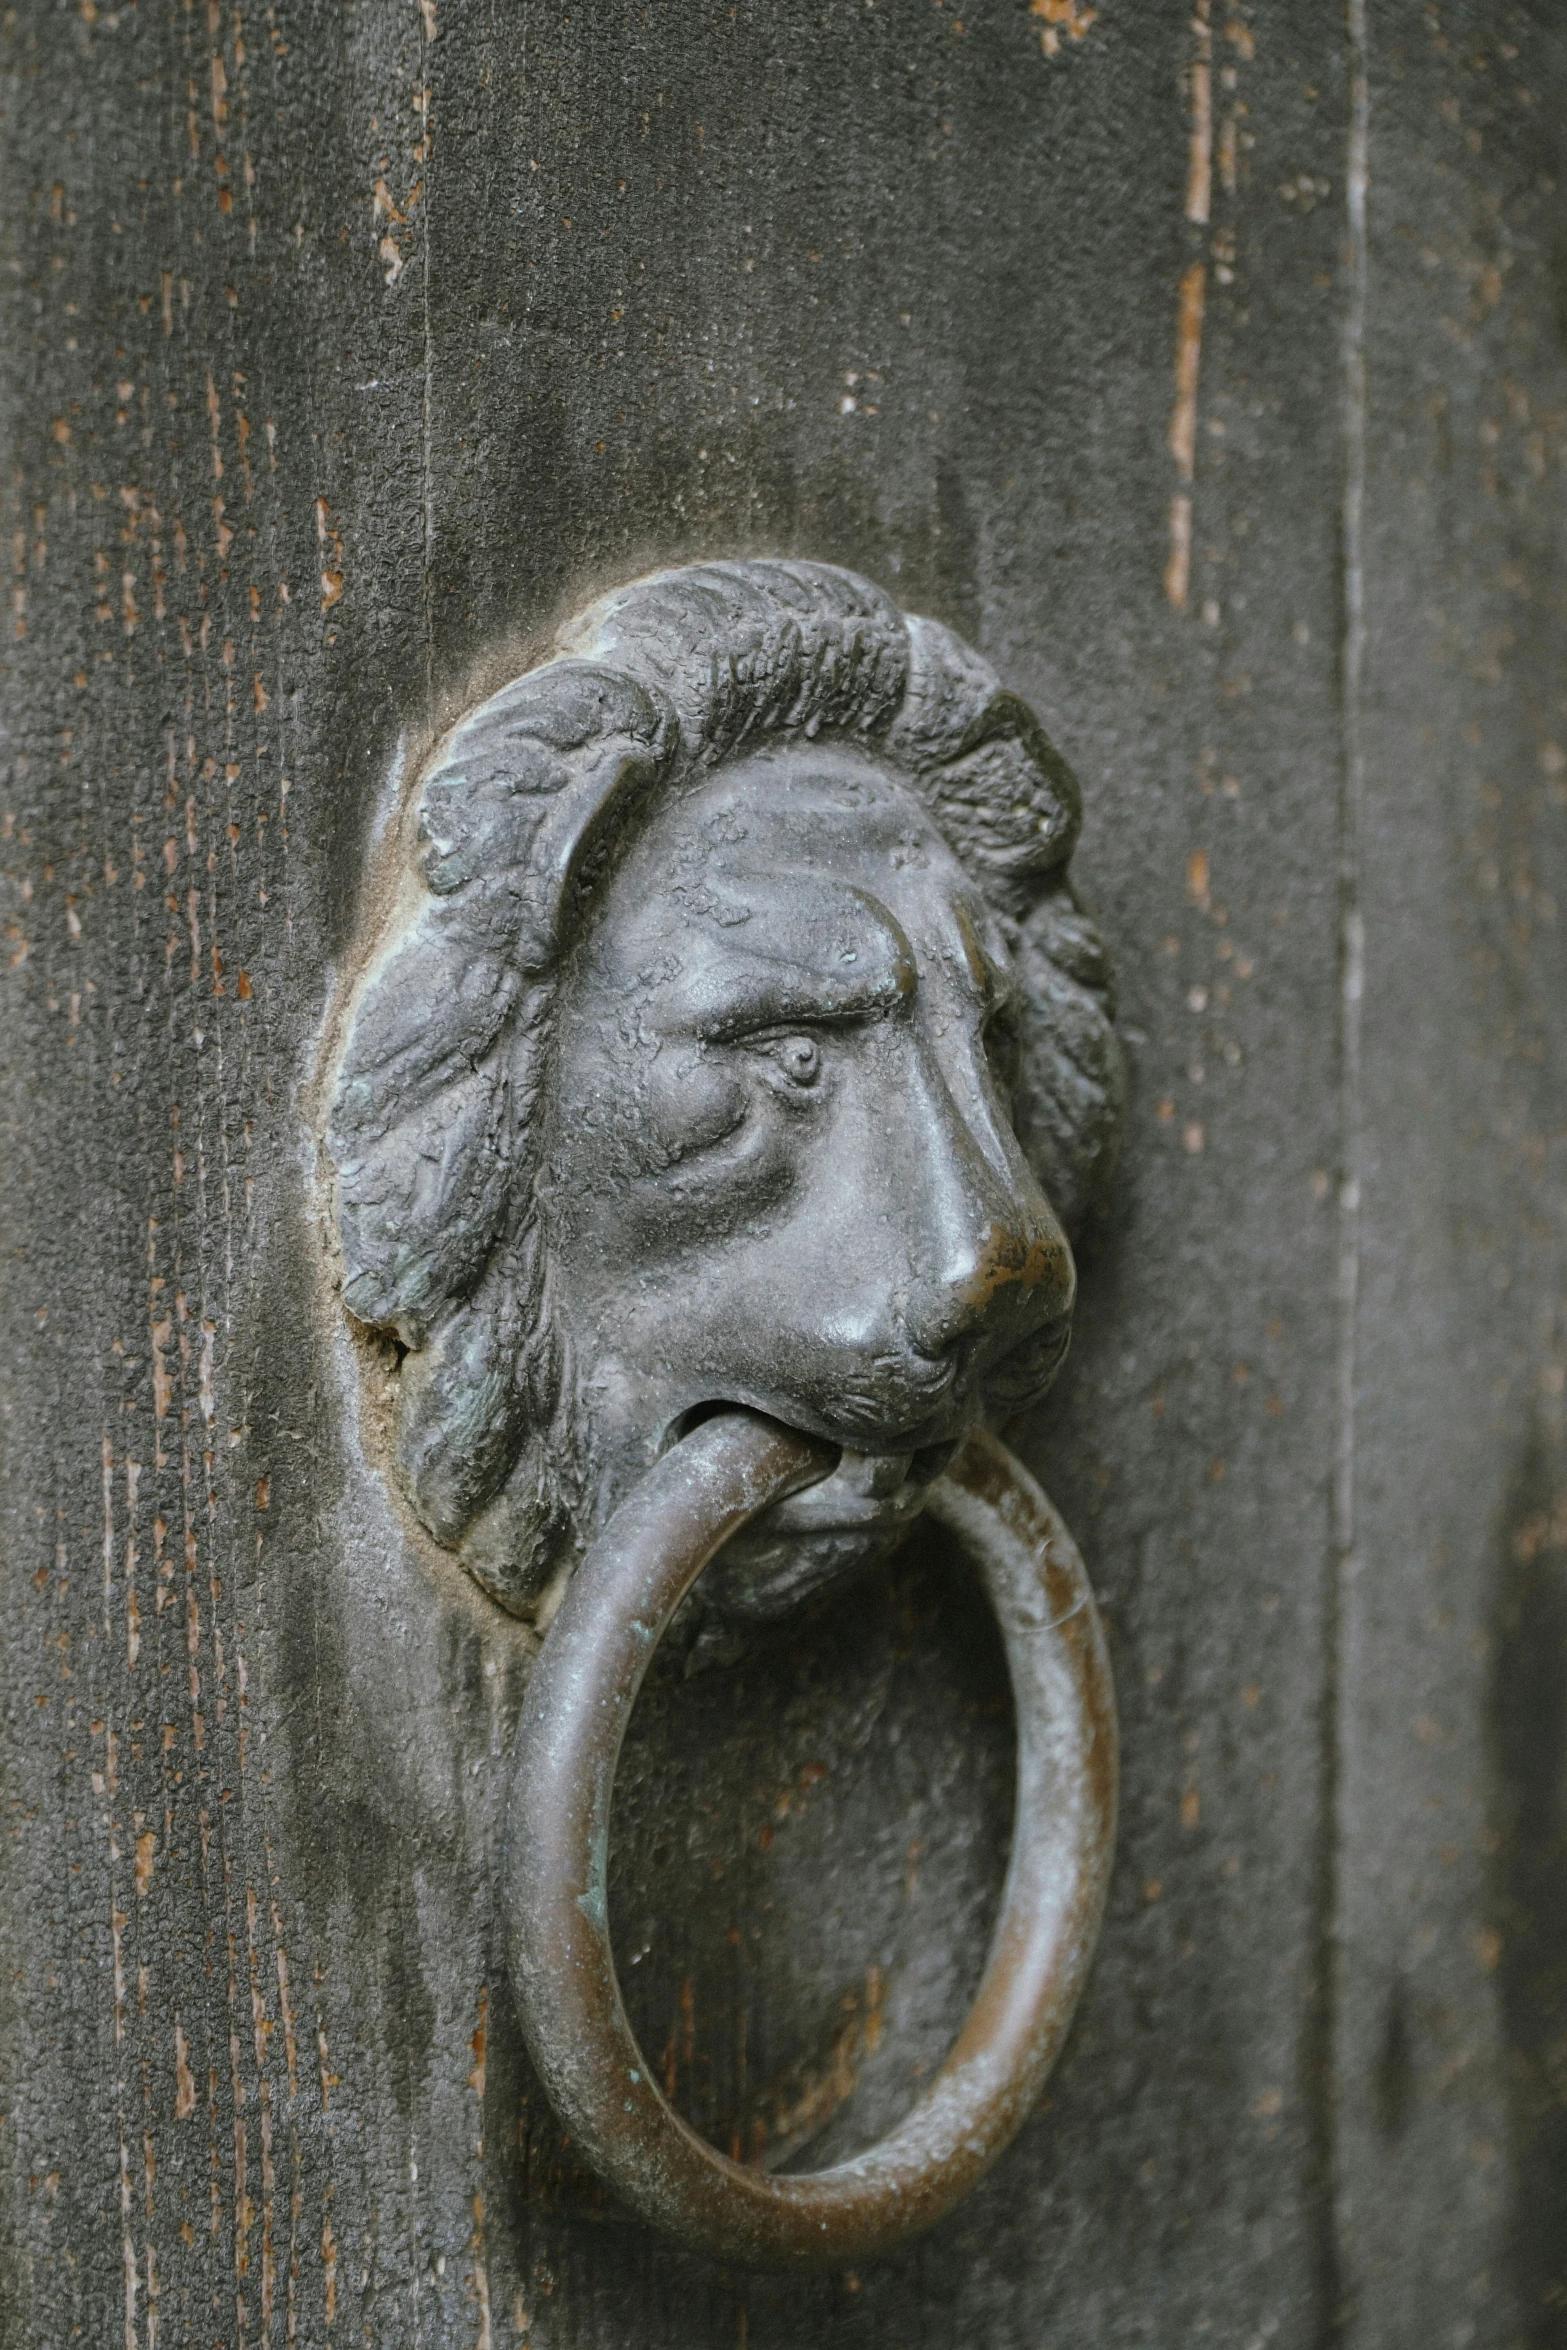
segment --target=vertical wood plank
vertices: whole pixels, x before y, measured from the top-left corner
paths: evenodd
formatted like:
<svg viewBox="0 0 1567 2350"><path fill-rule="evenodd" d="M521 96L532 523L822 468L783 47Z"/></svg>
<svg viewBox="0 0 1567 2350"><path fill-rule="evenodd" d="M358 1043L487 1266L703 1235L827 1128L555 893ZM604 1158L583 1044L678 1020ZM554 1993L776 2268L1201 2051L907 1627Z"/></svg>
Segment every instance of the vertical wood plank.
<svg viewBox="0 0 1567 2350"><path fill-rule="evenodd" d="M1343 1596L1339 2205L1347 2340L1554 2344L1567 2330L1567 2159L1557 2017L1563 1990L1566 1645L1562 1575L1562 933L1567 841L1562 675L1563 347L1559 246L1564 41L1551 10L1371 10L1363 841L1364 1071L1356 1154L1363 1253L1355 1407L1356 1501Z"/></svg>

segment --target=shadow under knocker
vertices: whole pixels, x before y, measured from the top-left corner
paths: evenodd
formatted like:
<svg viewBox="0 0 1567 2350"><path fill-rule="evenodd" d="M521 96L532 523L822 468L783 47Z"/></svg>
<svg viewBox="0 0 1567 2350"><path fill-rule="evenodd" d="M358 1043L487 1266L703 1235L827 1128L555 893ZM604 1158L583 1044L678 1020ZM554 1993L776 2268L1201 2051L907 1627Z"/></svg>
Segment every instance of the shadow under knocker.
<svg viewBox="0 0 1567 2350"><path fill-rule="evenodd" d="M394 1474L422 1523L506 1610L549 1626L524 1699L513 1769L505 1892L513 1983L533 2060L576 2145L634 2208L690 2245L732 2260L848 2264L932 2223L983 2174L1028 2112L1069 2025L1102 1910L1116 1809L1114 1700L1093 1600L1070 1537L1030 1477L985 1427L1041 1396L1066 1350L1076 1280L1066 1234L1094 1200L1114 1153L1121 1084L1104 954L1065 877L1080 814L1076 783L1029 711L943 626L904 615L867 581L825 565L754 561L696 565L632 583L578 619L555 659L494 694L444 739L411 804L413 866L343 1019L328 1125L346 1308L399 1343ZM823 1582L882 1557L927 1513L969 1553L1002 1627L1018 1722L1017 1808L1007 1885L976 2007L907 2120L869 2152L818 2175L776 2175L728 2161L679 2120L649 2076L619 2001L605 1917L609 1805L622 1731L655 1645L687 1593L715 1629L780 1613Z"/></svg>

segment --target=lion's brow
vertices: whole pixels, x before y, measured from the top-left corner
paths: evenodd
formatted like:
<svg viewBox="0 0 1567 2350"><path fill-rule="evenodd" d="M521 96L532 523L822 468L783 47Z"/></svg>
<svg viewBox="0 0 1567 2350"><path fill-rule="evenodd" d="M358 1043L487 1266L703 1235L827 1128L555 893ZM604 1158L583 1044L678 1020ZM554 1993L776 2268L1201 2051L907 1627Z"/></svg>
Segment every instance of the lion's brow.
<svg viewBox="0 0 1567 2350"><path fill-rule="evenodd" d="M784 916L776 928L767 918L775 909L762 900L742 924L704 924L684 941L681 973L667 992L665 1010L713 1041L791 1020L843 1020L883 1016L911 1001L918 981L914 952L890 911L856 889L833 894L838 902L805 910L798 902L775 910Z"/></svg>

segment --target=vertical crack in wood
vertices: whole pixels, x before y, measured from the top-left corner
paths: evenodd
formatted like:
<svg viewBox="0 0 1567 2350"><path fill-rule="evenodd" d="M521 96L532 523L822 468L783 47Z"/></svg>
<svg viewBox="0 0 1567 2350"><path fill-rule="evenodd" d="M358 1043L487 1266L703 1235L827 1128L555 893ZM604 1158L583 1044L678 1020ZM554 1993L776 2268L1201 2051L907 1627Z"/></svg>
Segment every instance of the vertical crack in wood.
<svg viewBox="0 0 1567 2350"><path fill-rule="evenodd" d="M1366 634L1364 596L1364 511L1367 427L1366 327L1368 280L1369 103L1366 0L1346 0L1348 107L1346 142L1346 295L1342 336L1343 477L1340 534L1340 784L1337 816L1339 1152L1335 1433L1328 1556L1324 1588L1317 1932L1307 2058L1316 2234L1317 2345L1330 2350L1345 2339L1348 2317L1339 2214L1340 2192L1338 2067L1343 1958L1341 1906L1344 1767L1343 1691L1349 1591L1356 1573L1356 1416L1361 1253L1363 926L1360 880L1366 769L1361 719Z"/></svg>

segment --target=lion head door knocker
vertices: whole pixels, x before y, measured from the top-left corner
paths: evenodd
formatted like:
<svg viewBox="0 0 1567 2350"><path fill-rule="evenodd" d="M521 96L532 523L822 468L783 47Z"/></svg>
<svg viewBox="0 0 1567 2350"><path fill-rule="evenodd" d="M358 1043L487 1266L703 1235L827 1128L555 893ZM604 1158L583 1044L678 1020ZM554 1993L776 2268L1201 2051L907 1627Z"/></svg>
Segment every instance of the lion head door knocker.
<svg viewBox="0 0 1567 2350"><path fill-rule="evenodd" d="M609 595L572 625L557 657L498 691L444 740L418 787L416 862L345 1024L328 1129L348 1311L399 1340L396 1470L421 1521L507 1610L553 1616L529 1683L516 1745L504 1887L512 1978L534 2063L578 2150L647 2219L721 2258L845 2265L936 2220L981 2176L1029 2111L1066 2032L1100 1920L1114 1824L1117 1746L1107 1660L1082 1562L1049 1501L988 1428L1040 1396L1066 1350L1076 1277L1067 1239L1113 1156L1120 1080L1103 953L1066 880L1080 795L1031 713L946 627L905 615L867 581L827 565L750 560L669 570ZM889 1548L925 1512L975 1561L1005 1637L1019 1738L1014 1836L1001 1913L975 2006L938 2074L900 2127L862 2156L815 2175L777 2175L729 2161L674 2114L626 2023L607 1936L609 1802L623 1729L655 1645L694 1581L729 1619L768 1612Z"/></svg>

